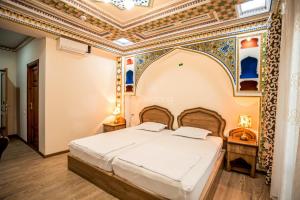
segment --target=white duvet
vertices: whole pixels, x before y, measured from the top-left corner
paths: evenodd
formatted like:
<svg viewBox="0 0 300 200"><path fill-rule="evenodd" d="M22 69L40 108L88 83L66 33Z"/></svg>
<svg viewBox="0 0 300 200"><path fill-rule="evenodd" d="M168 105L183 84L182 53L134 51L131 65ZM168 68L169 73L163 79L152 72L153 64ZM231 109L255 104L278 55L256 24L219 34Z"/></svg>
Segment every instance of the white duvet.
<svg viewBox="0 0 300 200"><path fill-rule="evenodd" d="M199 155L183 152L177 151L176 154L173 148L166 148L158 143L149 143L142 146L135 148L131 150L127 153L122 154L117 158L124 161L146 169L151 171L162 175L172 179L176 181L181 181L182 179L190 169L198 163L202 159Z"/></svg>
<svg viewBox="0 0 300 200"><path fill-rule="evenodd" d="M127 180L133 184L148 191L166 198L174 200L194 200L198 199L207 181L215 162L220 154L220 151L222 147L222 139L218 137L208 136L206 140L189 138L172 135L165 135L158 139L125 151L114 158L112 165L114 173L118 176Z"/></svg>
<svg viewBox="0 0 300 200"><path fill-rule="evenodd" d="M71 141L69 145L70 154L90 164L98 167L104 170L108 171L112 171L111 163L115 156L119 155L120 153L132 148L136 146L156 139L172 132L169 130L164 130L160 132L152 132L141 130L136 130L134 126L133 128L128 128L112 132L99 134Z"/></svg>

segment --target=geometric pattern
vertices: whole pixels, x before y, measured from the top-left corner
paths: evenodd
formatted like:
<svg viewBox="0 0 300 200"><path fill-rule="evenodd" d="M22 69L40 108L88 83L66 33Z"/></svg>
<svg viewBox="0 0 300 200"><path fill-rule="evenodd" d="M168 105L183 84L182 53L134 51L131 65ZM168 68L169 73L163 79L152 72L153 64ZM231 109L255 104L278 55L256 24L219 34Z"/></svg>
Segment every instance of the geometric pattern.
<svg viewBox="0 0 300 200"><path fill-rule="evenodd" d="M234 81L235 84L236 82L236 39L234 38L224 38L226 39L215 40L201 43L184 46L182 47L184 48L191 49L195 51L199 51L207 53L216 58L223 63L230 73L231 76Z"/></svg>
<svg viewBox="0 0 300 200"><path fill-rule="evenodd" d="M265 78L262 90L261 111L262 115L261 126L261 138L260 142L261 144L259 154L259 164L267 170L266 181L267 185L271 182L272 166L273 160L274 144L275 130L277 103L278 82L279 72L280 47L281 37L281 33L282 21L280 13L273 13L271 17L271 24L268 31L267 49L267 53L266 68L264 74L264 78Z"/></svg>

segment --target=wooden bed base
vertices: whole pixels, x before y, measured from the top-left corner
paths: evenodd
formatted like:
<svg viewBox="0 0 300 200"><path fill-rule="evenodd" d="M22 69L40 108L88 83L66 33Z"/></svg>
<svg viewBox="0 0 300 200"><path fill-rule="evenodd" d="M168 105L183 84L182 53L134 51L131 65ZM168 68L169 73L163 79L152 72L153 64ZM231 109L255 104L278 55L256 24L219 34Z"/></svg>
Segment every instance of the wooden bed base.
<svg viewBox="0 0 300 200"><path fill-rule="evenodd" d="M126 180L115 175L113 173L107 172L98 168L88 164L81 160L72 156L73 155L68 155L68 168L72 171L84 178L93 183L100 188L116 197L120 199L127 200L165 200L166 198L159 196L144 190L134 185ZM213 199L214 194L216 189L224 166L224 162L225 150L222 150L221 154L216 162L214 167L206 184L201 194L200 200L206 200Z"/></svg>

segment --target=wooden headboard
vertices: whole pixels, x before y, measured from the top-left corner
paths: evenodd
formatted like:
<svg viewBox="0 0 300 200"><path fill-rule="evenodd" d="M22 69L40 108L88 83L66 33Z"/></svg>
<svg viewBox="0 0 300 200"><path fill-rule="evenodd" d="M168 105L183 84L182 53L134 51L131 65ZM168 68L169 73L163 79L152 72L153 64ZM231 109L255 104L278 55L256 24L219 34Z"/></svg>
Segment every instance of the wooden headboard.
<svg viewBox="0 0 300 200"><path fill-rule="evenodd" d="M224 119L217 112L203 108L199 107L198 108L194 108L186 110L183 111L177 118L178 122L178 126L188 126L192 127L201 128L212 131L212 135L221 137L223 140L227 140L223 133L225 128L226 123Z"/></svg>
<svg viewBox="0 0 300 200"><path fill-rule="evenodd" d="M139 115L140 119L140 123L147 122L154 122L161 123L167 125L166 129L170 129L172 130L174 119L174 117L168 109L158 106L154 105L152 106L146 107L141 111Z"/></svg>

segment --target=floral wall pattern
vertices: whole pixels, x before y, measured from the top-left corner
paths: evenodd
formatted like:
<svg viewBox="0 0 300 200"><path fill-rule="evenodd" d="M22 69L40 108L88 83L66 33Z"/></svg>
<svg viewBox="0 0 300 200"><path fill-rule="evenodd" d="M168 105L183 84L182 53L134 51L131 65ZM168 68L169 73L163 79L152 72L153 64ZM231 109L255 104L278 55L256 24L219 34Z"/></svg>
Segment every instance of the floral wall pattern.
<svg viewBox="0 0 300 200"><path fill-rule="evenodd" d="M259 164L267 170L266 183L270 183L271 181L272 167L274 146L275 126L276 118L277 96L278 88L279 66L280 51L281 33L281 15L278 13L273 13L271 17L271 23L268 34L267 48L267 56L264 86L261 107L262 118L261 123L261 147L259 153Z"/></svg>
<svg viewBox="0 0 300 200"><path fill-rule="evenodd" d="M183 47L183 48L192 49L192 50L204 52L211 55L215 57L223 63L229 71L235 83L236 81L236 39L234 38L224 38L226 39L215 40L201 43L184 46Z"/></svg>

